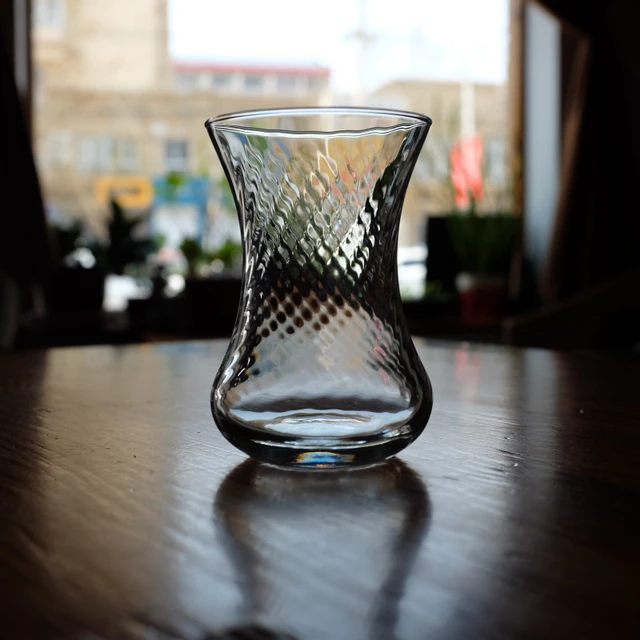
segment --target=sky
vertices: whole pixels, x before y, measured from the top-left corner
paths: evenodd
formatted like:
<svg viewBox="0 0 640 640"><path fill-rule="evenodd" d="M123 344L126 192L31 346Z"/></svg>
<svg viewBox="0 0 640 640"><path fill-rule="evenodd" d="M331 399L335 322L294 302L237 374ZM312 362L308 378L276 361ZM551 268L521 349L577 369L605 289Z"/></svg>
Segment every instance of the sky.
<svg viewBox="0 0 640 640"><path fill-rule="evenodd" d="M296 64L318 64L331 68L332 90L339 94L351 94L359 90L372 90L392 80L409 78L485 82L506 82L508 53L508 0L176 0L169 0L170 53L176 60ZM363 57L353 35L361 23L372 38Z"/></svg>

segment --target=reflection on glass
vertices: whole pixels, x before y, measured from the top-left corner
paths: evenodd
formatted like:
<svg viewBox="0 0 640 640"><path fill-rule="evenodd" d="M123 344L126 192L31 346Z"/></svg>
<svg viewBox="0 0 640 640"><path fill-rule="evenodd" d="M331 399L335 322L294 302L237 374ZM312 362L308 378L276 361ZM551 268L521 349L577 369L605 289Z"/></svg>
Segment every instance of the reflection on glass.
<svg viewBox="0 0 640 640"><path fill-rule="evenodd" d="M287 471L248 460L231 471L219 488L214 503L214 521L221 540L237 572L241 602L238 614L242 619L300 637L320 631L330 638L367 637L391 640L396 636L401 603L407 582L429 527L431 508L428 494L422 479L401 460L395 460L365 469L327 472ZM340 616L340 609L346 606L346 613ZM362 616L354 615L354 610L363 612Z"/></svg>

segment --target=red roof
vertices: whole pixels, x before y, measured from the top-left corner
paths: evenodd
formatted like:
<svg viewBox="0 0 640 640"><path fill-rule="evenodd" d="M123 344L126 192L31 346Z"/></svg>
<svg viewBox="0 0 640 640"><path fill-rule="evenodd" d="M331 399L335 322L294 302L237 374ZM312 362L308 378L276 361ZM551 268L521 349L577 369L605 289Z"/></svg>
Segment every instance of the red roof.
<svg viewBox="0 0 640 640"><path fill-rule="evenodd" d="M329 77L330 73L330 68L319 66L290 66L259 64L231 63L215 63L185 62L177 61L173 63L173 68L178 71L182 71L198 73L202 72L227 73L240 73L260 75L267 75L276 74L278 75L313 76Z"/></svg>

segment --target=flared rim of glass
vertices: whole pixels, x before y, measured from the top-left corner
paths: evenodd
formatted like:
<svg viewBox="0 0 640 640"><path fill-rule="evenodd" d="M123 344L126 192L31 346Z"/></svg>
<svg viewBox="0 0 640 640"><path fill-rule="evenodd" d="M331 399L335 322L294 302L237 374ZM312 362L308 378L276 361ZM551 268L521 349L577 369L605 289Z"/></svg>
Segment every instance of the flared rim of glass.
<svg viewBox="0 0 640 640"><path fill-rule="evenodd" d="M432 120L428 116L415 112L399 110L357 107L293 107L242 111L223 114L210 118L205 123L205 127L214 129L218 126L236 126L245 129L253 129L260 131L279 132L297 135L317 134L326 135L354 131L366 131L368 127L347 128L307 129L290 129L283 127L263 127L255 122L259 118L326 116L344 116L369 117L378 121L373 128L381 127L380 119L386 119L390 121L381 126L391 129L397 127L418 126L431 126Z"/></svg>

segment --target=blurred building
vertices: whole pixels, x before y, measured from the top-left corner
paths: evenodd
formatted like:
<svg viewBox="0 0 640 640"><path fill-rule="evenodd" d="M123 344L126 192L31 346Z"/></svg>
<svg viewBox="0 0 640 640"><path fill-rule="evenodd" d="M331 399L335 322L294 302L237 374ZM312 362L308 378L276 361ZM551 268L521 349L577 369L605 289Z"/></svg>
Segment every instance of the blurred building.
<svg viewBox="0 0 640 640"><path fill-rule="evenodd" d="M136 209L151 205L153 178L172 172L220 177L222 173L203 125L206 119L218 114L267 107L320 105L328 99L329 69L316 67L179 63L169 59L167 29L167 0L108 0L36 0L34 7L34 64L36 81L35 130L36 153L46 198L54 218L82 217L99 230L110 192L117 189L128 193L127 202Z"/></svg>
<svg viewBox="0 0 640 640"><path fill-rule="evenodd" d="M41 85L52 90L95 92L101 93L118 92L144 93L168 87L170 80L170 67L168 45L167 0L33 0L33 45L34 64Z"/></svg>
<svg viewBox="0 0 640 640"><path fill-rule="evenodd" d="M483 170L485 194L480 208L497 210L510 206L511 197L508 170L508 94L506 85L414 80L399 80L385 85L372 94L371 103L377 107L400 109L424 113L431 117L434 123L415 168L405 202L399 242L404 245L411 245L424 240L426 216L450 211L454 208L452 187L449 178L449 154L454 143L461 138L474 135L482 139L484 155Z"/></svg>
<svg viewBox="0 0 640 640"><path fill-rule="evenodd" d="M153 181L170 172L213 177L213 185L223 174L203 125L210 116L239 110L335 104L328 68L317 66L282 66L258 64L200 63L171 61L168 49L167 0L34 0L33 42L35 81L34 137L41 179L52 218L83 218L97 231L101 230L110 192L125 192L128 206L144 209L153 203ZM449 151L456 140L465 135L479 134L484 144L486 187L485 208L499 208L498 199L508 190L507 159L507 95L506 86L410 80L390 82L367 97L367 105L423 112L431 116L435 122L416 168L405 204L400 242L406 246L422 242L425 216L453 208L449 179ZM215 196L211 201L209 216L219 216Z"/></svg>
<svg viewBox="0 0 640 640"><path fill-rule="evenodd" d="M173 64L173 70L176 86L183 91L189 92L198 91L221 93L236 97L261 96L279 100L284 98L289 99L329 96L329 69L319 66L302 67L290 66L258 65L219 63L202 63L178 62Z"/></svg>

